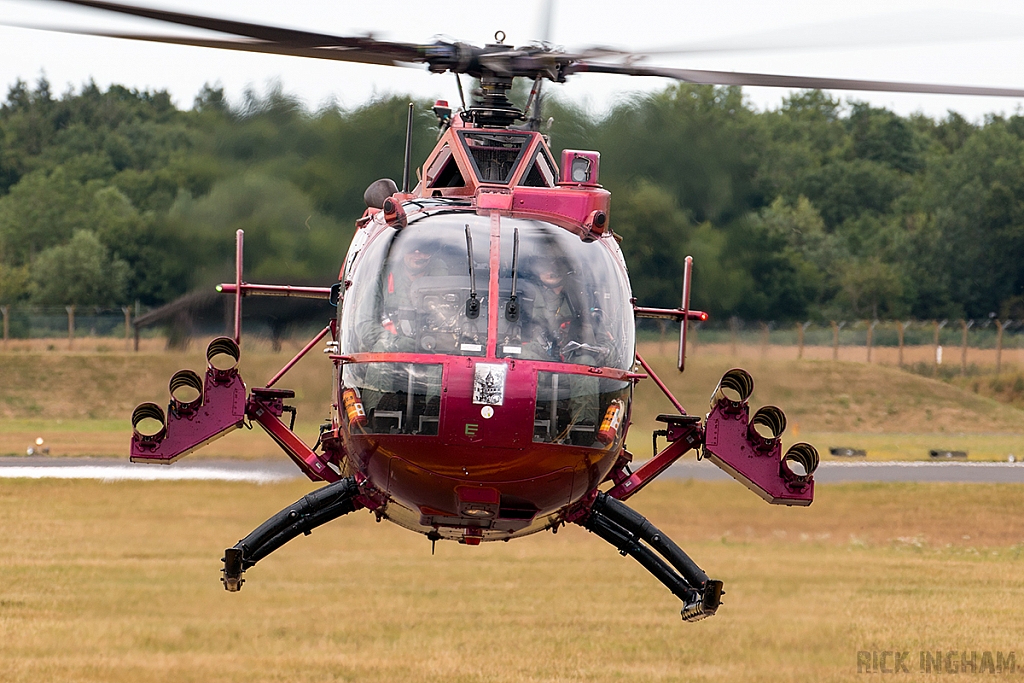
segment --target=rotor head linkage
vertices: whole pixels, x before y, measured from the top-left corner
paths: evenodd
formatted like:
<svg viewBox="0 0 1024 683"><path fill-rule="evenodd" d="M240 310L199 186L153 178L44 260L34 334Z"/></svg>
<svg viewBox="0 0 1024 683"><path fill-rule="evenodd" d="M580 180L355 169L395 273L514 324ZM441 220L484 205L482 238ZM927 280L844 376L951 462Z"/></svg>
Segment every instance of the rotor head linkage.
<svg viewBox="0 0 1024 683"><path fill-rule="evenodd" d="M474 102L466 114L466 118L477 126L491 128L506 128L514 123L525 119L525 114L508 99L508 93L513 86L514 75L501 75L491 72L485 72L480 77L480 87L479 94L474 98Z"/></svg>

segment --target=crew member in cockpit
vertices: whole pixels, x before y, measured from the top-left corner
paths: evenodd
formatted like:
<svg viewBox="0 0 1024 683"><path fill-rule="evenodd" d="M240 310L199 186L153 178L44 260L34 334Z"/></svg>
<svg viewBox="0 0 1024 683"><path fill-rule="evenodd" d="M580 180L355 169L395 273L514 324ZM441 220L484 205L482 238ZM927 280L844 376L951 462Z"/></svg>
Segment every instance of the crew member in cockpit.
<svg viewBox="0 0 1024 683"><path fill-rule="evenodd" d="M596 366L598 361L591 351L595 347L585 342L590 341L579 293L575 287L569 264L563 259L543 255L535 262L533 270L540 285L538 295L533 307L531 340L526 346L526 357L533 359ZM578 426L594 427L598 418L599 382L594 378L586 375L570 374L569 379L568 423L558 427L558 434L551 435L557 440L564 442L574 438L572 428Z"/></svg>
<svg viewBox="0 0 1024 683"><path fill-rule="evenodd" d="M358 324L362 347L373 352L406 353L417 352L417 314L414 290L417 283L427 277L447 275L447 264L437 254L439 247L437 243L418 240L404 244L397 242L391 252L375 295L373 313ZM414 415L407 414L409 388L412 384L412 366L398 363L371 363L366 365L361 387L361 395L364 408L375 424L378 411L388 411L388 420L394 419L389 413L401 413L400 428L407 433L415 427ZM414 391L423 389L417 384Z"/></svg>
<svg viewBox="0 0 1024 683"><path fill-rule="evenodd" d="M579 302L573 300L572 292L566 288L569 266L561 259L545 256L539 258L535 264L534 272L539 283L539 295L535 303L532 316L533 326L530 354L534 359L555 361L564 360L562 350L568 342L579 339L582 326Z"/></svg>
<svg viewBox="0 0 1024 683"><path fill-rule="evenodd" d="M425 277L448 275L448 268L443 259L437 257L438 244L419 242L399 257L390 259L378 297L378 305L374 308L381 313L379 321L366 331L369 337L367 345L375 352L417 352L415 337L416 303L413 298L413 290L415 283Z"/></svg>

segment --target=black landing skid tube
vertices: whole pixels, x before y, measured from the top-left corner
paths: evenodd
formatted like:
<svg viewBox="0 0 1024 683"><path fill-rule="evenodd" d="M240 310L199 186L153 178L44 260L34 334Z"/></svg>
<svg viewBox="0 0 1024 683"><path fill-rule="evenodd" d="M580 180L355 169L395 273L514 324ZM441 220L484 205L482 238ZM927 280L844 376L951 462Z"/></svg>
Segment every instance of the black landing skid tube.
<svg viewBox="0 0 1024 683"><path fill-rule="evenodd" d="M599 493L587 517L579 523L617 548L621 554L631 556L683 601L681 616L684 621L694 622L713 616L721 603L723 582L710 579L682 550L644 517L618 500L603 493Z"/></svg>
<svg viewBox="0 0 1024 683"><path fill-rule="evenodd" d="M355 499L359 492L355 478L349 477L330 484L310 493L270 518L234 546L225 550L221 580L226 590L233 592L239 591L244 581L241 574L262 559L300 534L309 535L313 529L362 507Z"/></svg>

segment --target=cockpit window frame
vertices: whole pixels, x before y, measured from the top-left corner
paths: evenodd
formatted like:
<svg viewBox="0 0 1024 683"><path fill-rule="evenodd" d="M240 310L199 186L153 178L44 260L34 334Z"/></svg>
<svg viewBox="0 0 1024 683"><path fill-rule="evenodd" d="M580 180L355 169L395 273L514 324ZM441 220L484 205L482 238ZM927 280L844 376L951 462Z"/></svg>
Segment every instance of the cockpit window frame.
<svg viewBox="0 0 1024 683"><path fill-rule="evenodd" d="M554 163L552 158L543 145L538 145L538 148L532 159L526 166L518 181L517 186L522 187L530 187L553 188L557 187L559 181L559 177L557 167ZM543 183L539 185L526 183L536 167ZM549 174L545 174L539 167L542 162L547 168Z"/></svg>
<svg viewBox="0 0 1024 683"><path fill-rule="evenodd" d="M445 144L435 157L426 172L425 178L427 189L465 188L466 184L465 178L456 156L448 144ZM447 181L443 183L439 182L453 166L458 178L462 182L454 183Z"/></svg>

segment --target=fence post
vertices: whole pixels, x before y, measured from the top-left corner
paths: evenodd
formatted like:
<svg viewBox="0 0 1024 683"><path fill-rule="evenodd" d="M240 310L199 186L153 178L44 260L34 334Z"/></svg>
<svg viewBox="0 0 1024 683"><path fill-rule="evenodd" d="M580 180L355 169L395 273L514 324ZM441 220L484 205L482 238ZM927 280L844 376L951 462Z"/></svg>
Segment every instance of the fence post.
<svg viewBox="0 0 1024 683"><path fill-rule="evenodd" d="M731 350L732 356L736 357L738 352L737 349L738 321L737 316L730 317L730 328Z"/></svg>
<svg viewBox="0 0 1024 683"><path fill-rule="evenodd" d="M3 334L4 350L6 351L8 347L9 331L9 305L0 306L0 313L2 313L3 321Z"/></svg>
<svg viewBox="0 0 1024 683"><path fill-rule="evenodd" d="M67 312L68 320L68 346L69 350L73 349L75 330L75 320L74 316L75 310L75 305L65 306Z"/></svg>
<svg viewBox="0 0 1024 683"><path fill-rule="evenodd" d="M125 333L124 332L125 346L125 350L127 351L131 350L131 309L127 306L122 306L122 311L124 315Z"/></svg>
<svg viewBox="0 0 1024 683"><path fill-rule="evenodd" d="M842 321L838 322L834 321L829 321L833 330L833 361L838 360L839 336L839 331L845 326L846 322Z"/></svg>
<svg viewBox="0 0 1024 683"><path fill-rule="evenodd" d="M898 367L902 368L904 363L904 337L906 328L909 326L909 322L905 323L902 321L897 321L898 341Z"/></svg>
<svg viewBox="0 0 1024 683"><path fill-rule="evenodd" d="M805 338L805 331L810 322L808 321L803 323L797 323L798 341L798 360L802 359L804 350Z"/></svg>
<svg viewBox="0 0 1024 683"><path fill-rule="evenodd" d="M973 326L974 322L973 320L967 321L961 319L962 333L961 362L961 375L966 375L967 363L967 350L968 332L969 328Z"/></svg>
<svg viewBox="0 0 1024 683"><path fill-rule="evenodd" d="M941 347L939 343L940 337L940 330L947 324L948 320L939 321L933 321L934 327L934 350L933 373L933 377L937 377L940 360Z"/></svg>
<svg viewBox="0 0 1024 683"><path fill-rule="evenodd" d="M867 351L867 363L870 365L871 361L873 342L873 333L875 326L880 322L876 319L867 323L867 337L866 341Z"/></svg>
<svg viewBox="0 0 1024 683"><path fill-rule="evenodd" d="M763 359L767 357L770 332L770 325L761 321L760 325L761 331L761 358Z"/></svg>
<svg viewBox="0 0 1024 683"><path fill-rule="evenodd" d="M137 322L133 323L134 333L134 351L139 352L140 336L140 331ZM137 321L141 314L140 302L137 298L134 305L134 316Z"/></svg>
<svg viewBox="0 0 1024 683"><path fill-rule="evenodd" d="M996 375L1000 374L1001 368L1001 360L1003 337L1003 333L1005 325L1003 322L997 319L995 323L997 327L996 354Z"/></svg>

